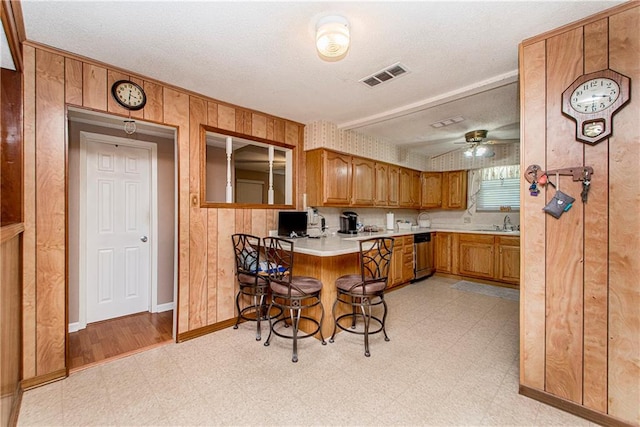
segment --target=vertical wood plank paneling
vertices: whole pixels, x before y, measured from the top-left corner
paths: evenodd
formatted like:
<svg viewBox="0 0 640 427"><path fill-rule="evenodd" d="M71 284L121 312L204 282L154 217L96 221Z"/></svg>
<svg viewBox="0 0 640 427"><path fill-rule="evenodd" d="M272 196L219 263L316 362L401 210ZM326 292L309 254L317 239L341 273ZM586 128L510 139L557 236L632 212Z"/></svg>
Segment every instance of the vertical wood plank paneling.
<svg viewBox="0 0 640 427"><path fill-rule="evenodd" d="M263 115L253 113L252 116L252 135L256 137L267 138L267 118Z"/></svg>
<svg viewBox="0 0 640 427"><path fill-rule="evenodd" d="M605 413L607 412L607 342L608 234L608 140L593 146L584 143L584 165L593 167L596 172L590 186L588 201L584 206L584 371L583 402L584 406ZM608 19L603 19L585 26L584 31L585 56L584 73L607 69Z"/></svg>
<svg viewBox="0 0 640 427"><path fill-rule="evenodd" d="M35 164L36 136L36 72L35 49L30 46L23 46L24 69L23 82L24 88L23 121L24 131L23 186L24 196L23 200L24 206L23 221L25 230L22 237L23 253L22 270L23 344L23 378L31 378L36 376L36 336L37 328L36 307L37 303L36 284L36 206L35 202L36 186Z"/></svg>
<svg viewBox="0 0 640 427"><path fill-rule="evenodd" d="M218 110L218 128L234 131L236 130L236 112L235 108L222 104L218 104L217 110Z"/></svg>
<svg viewBox="0 0 640 427"><path fill-rule="evenodd" d="M251 217L251 223L250 234L260 237L265 237L268 235L267 224L267 219L266 215L267 209L254 209L250 211Z"/></svg>
<svg viewBox="0 0 640 427"><path fill-rule="evenodd" d="M640 270L640 258L637 253L640 246L640 141L640 62L638 58L640 50L640 39L637 32L640 27L640 7L637 3L634 8L611 17L609 21L609 67L631 78L631 102L614 117L613 135L609 141L609 160L610 170L609 193L609 238L611 243L609 254L609 399L608 406L609 414L635 425L640 425L640 288L639 284Z"/></svg>
<svg viewBox="0 0 640 427"><path fill-rule="evenodd" d="M83 105L86 107L98 110L105 111L107 110L107 96L108 92L107 83L107 70L104 68L84 62L83 65Z"/></svg>
<svg viewBox="0 0 640 427"><path fill-rule="evenodd" d="M535 197L530 196L524 181L521 195L521 272L520 297L521 334L520 345L520 383L543 390L545 366L544 354L545 340L545 262L526 262L531 259L545 260L545 216L541 213L545 203L543 195ZM521 123L522 155L521 171L525 171L529 165L536 164L544 168L546 159L544 150L546 122L545 97L546 78L545 69L545 41L521 48L521 101L522 115L528 119Z"/></svg>
<svg viewBox="0 0 640 427"><path fill-rule="evenodd" d="M164 98L163 102L165 123L178 127L178 145L177 149L178 167L178 213L179 217L178 238L178 246L179 250L178 259L179 266L178 283L178 334L189 330L190 291L189 286L189 241L189 218L190 208L189 191L185 190L189 188L189 170L190 162L189 139L189 95L169 88L164 88L163 92Z"/></svg>
<svg viewBox="0 0 640 427"><path fill-rule="evenodd" d="M83 103L82 97L83 89L82 91L83 81L83 66L81 61L69 58L65 58L65 103L81 106Z"/></svg>
<svg viewBox="0 0 640 427"><path fill-rule="evenodd" d="M65 236L66 219L65 214L65 152L66 148L65 131L65 85L64 76L65 70L64 57L38 49L36 53L36 197L36 212L42 213L36 217L36 251L37 267L36 271L37 317L36 331L37 359L36 375L46 374L65 368L65 343L66 329L65 306L66 285Z"/></svg>
<svg viewBox="0 0 640 427"><path fill-rule="evenodd" d="M293 145L297 147L299 146L299 133L300 129L298 125L292 122L286 121L285 124L285 143L288 144Z"/></svg>
<svg viewBox="0 0 640 427"><path fill-rule="evenodd" d="M163 86L149 81L144 81L143 87L147 96L147 102L142 111L144 119L160 123L164 122L164 103Z"/></svg>
<svg viewBox="0 0 640 427"><path fill-rule="evenodd" d="M207 324L210 325L218 321L217 313L218 285L218 276L217 271L218 261L217 257L218 251L218 209L213 208L208 210L207 221L207 237L208 241L207 250ZM229 239L228 245L232 246L231 239Z"/></svg>
<svg viewBox="0 0 640 427"><path fill-rule="evenodd" d="M235 263L233 250L231 242L231 236L237 228L236 219L236 209L224 209L218 209L218 222L217 226L218 234L217 249L218 247L217 260L217 317L218 321L235 317L235 287L234 267Z"/></svg>
<svg viewBox="0 0 640 427"><path fill-rule="evenodd" d="M577 200L572 209L564 213L559 220L547 215L546 240L547 244L546 263L546 309L547 313L546 332L546 391L579 404L582 400L583 314L583 266L582 262L583 240L583 215L581 202ZM561 115L561 94L582 72L582 27L551 38L547 41L547 76L554 76L547 81L547 170L583 165L583 148L581 143L575 141L575 123ZM579 199L581 188L579 184L572 182L571 177L560 176L558 183L555 176L551 178L561 190ZM554 190L547 186L546 193L547 202L553 196Z"/></svg>
<svg viewBox="0 0 640 427"><path fill-rule="evenodd" d="M111 94L111 89L113 85L116 81L123 80L129 80L129 75L116 71L112 70L108 70L107 75L107 111L121 115L128 115L129 111L118 104L115 100Z"/></svg>
<svg viewBox="0 0 640 427"><path fill-rule="evenodd" d="M195 329L207 325L207 307L208 303L207 292L207 209L200 208L200 155L201 151L200 130L200 124L205 123L207 119L207 106L205 100L190 96L190 112L189 117L190 123L189 130L190 134L189 149L190 153L189 172L190 209L189 232L190 237L189 254L189 276L190 300L189 329Z"/></svg>
<svg viewBox="0 0 640 427"><path fill-rule="evenodd" d="M207 123L209 126L218 127L218 104L213 102L207 102L208 106L207 110L208 112Z"/></svg>

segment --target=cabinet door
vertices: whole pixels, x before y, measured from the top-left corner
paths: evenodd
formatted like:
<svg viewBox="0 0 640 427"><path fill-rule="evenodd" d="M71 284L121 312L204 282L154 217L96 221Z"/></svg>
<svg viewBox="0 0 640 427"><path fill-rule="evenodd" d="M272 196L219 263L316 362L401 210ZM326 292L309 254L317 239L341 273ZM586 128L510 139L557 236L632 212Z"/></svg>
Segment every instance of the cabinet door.
<svg viewBox="0 0 640 427"><path fill-rule="evenodd" d="M403 269L404 257L402 239L395 239L393 251L388 282L388 287L392 287L401 284L403 280Z"/></svg>
<svg viewBox="0 0 640 427"><path fill-rule="evenodd" d="M459 238L458 254L459 258L459 273L460 275L490 279L494 278L494 235L483 235L461 234Z"/></svg>
<svg viewBox="0 0 640 427"><path fill-rule="evenodd" d="M352 198L351 203L355 206L374 206L375 190L375 165L374 161L357 157L352 157Z"/></svg>
<svg viewBox="0 0 640 427"><path fill-rule="evenodd" d="M497 242L496 279L505 282L515 284L519 284L520 280L520 256L519 237L496 237Z"/></svg>
<svg viewBox="0 0 640 427"><path fill-rule="evenodd" d="M440 208L442 205L442 173L438 172L423 172L421 175L421 188L420 207L425 209L434 208Z"/></svg>
<svg viewBox="0 0 640 427"><path fill-rule="evenodd" d="M389 192L389 178L388 173L389 165L384 163L375 163L375 197L374 204L377 206L387 206L388 204L387 200Z"/></svg>
<svg viewBox="0 0 640 427"><path fill-rule="evenodd" d="M442 192L442 208L447 209L460 209L458 210L466 209L467 205L467 172L463 170L461 171L452 171L443 173Z"/></svg>
<svg viewBox="0 0 640 427"><path fill-rule="evenodd" d="M324 188L324 194L323 201L325 205L329 205L348 206L351 201L351 156L335 153L327 150L324 154L323 170Z"/></svg>
<svg viewBox="0 0 640 427"><path fill-rule="evenodd" d="M452 273L452 239L453 235L450 233L438 232L435 235L435 267L437 272L448 273Z"/></svg>
<svg viewBox="0 0 640 427"><path fill-rule="evenodd" d="M400 175L401 169L399 166L389 165L388 168L388 187L387 202L388 206L399 206L400 194Z"/></svg>
<svg viewBox="0 0 640 427"><path fill-rule="evenodd" d="M400 173L400 199L399 206L401 207L414 208L419 206L420 188L420 172L411 169L401 168Z"/></svg>

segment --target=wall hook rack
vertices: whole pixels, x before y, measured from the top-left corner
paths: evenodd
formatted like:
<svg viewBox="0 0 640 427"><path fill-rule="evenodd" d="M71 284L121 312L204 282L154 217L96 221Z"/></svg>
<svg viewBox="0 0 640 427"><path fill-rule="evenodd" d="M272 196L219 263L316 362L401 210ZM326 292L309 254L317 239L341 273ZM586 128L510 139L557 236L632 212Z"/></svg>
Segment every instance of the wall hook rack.
<svg viewBox="0 0 640 427"><path fill-rule="evenodd" d="M573 181L580 181L589 180L594 173L592 166L582 166L565 168L555 169L545 171L538 165L533 164L527 167L524 176L525 180L530 183L536 182L539 176L546 175L555 175L572 176Z"/></svg>

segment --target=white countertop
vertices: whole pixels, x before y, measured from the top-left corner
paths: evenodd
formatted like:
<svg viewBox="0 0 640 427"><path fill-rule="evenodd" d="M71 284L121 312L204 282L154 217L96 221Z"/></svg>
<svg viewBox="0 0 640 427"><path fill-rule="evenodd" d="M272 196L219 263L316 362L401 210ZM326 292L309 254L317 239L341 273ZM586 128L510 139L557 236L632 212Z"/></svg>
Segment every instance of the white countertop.
<svg viewBox="0 0 640 427"><path fill-rule="evenodd" d="M487 234L511 236L520 236L520 231L512 231L506 232L494 230L460 229L437 227L419 228L411 230L371 232L363 232L356 235L342 235L338 234L325 237L315 238L299 238L293 239L294 245L294 252L323 257L327 257L352 253L360 251L358 241L374 237L391 237L409 235L432 232L448 232L478 234Z"/></svg>

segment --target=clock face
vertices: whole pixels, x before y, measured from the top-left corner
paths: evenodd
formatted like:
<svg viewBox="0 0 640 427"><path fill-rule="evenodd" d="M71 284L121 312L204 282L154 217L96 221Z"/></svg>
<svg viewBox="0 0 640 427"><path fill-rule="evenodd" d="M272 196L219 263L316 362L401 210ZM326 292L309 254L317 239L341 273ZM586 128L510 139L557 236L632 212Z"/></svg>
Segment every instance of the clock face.
<svg viewBox="0 0 640 427"><path fill-rule="evenodd" d="M601 77L591 79L586 81L574 90L571 95L570 104L573 109L579 112L588 114L603 111L613 104L618 98L620 94L620 88L617 82L608 78Z"/></svg>
<svg viewBox="0 0 640 427"><path fill-rule="evenodd" d="M146 96L143 89L138 85L130 81L121 80L115 83L112 87L112 94L117 102L124 107L131 110L138 110L143 108L146 103Z"/></svg>

